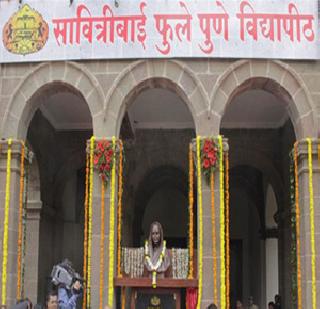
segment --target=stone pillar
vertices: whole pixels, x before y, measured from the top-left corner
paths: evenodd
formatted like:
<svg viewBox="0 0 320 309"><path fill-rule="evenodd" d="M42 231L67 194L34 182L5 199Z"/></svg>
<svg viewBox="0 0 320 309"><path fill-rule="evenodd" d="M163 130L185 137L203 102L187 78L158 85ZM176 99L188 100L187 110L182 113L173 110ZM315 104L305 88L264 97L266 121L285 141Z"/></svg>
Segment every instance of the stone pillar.
<svg viewBox="0 0 320 309"><path fill-rule="evenodd" d="M206 308L209 304L213 303L214 297L213 263L212 229L211 193L210 187L206 182L205 178L202 176L202 204L203 212L202 216L203 226L203 283L201 308ZM219 309L221 305L220 292L221 283L220 278L221 273L220 270L221 257L220 244L220 171L217 169L214 176L214 195L215 199L214 203L215 207L216 254L217 266L217 276L216 280L218 300L217 305ZM199 265L199 198L198 196L198 221L197 219L198 225L198 262L197 269ZM229 150L227 139L223 139L223 145L224 151Z"/></svg>
<svg viewBox="0 0 320 309"><path fill-rule="evenodd" d="M100 275L100 251L101 229L101 179L96 168L94 170L92 200L92 243L91 274L91 308L99 308ZM108 301L108 289L109 251L109 232L110 210L110 187L111 181L110 181L105 191L105 197L104 201L105 205L105 219L104 224L105 228L104 235L104 273L103 296L103 306L107 305ZM114 236L114 252L112 253L114 257L114 272L112 277L114 278L116 273L117 253L116 249L117 247L117 219L116 215L117 205L117 187L116 185L114 212L115 227ZM114 308L116 307L116 298L114 292ZM90 139L86 144L90 147Z"/></svg>
<svg viewBox="0 0 320 309"><path fill-rule="evenodd" d="M13 139L11 147L12 151L11 164L10 195L9 218L8 227L9 225L8 240L8 250L7 279L6 290L7 290L5 303L10 308L15 303L16 299L17 271L17 251L18 229L19 205L20 179L20 163L21 143ZM0 230L0 258L1 262L0 267L0 278L2 278L3 237L4 225L5 202L6 188L6 173L8 146L7 140L0 140L0 147L1 151L0 158ZM1 297L2 284L0 284L0 299ZM1 298L2 304L4 302Z"/></svg>
<svg viewBox="0 0 320 309"><path fill-rule="evenodd" d="M42 206L42 202L40 200L36 201L32 201L28 200L27 213L27 224L26 228L27 232L26 239L26 252L25 283L24 290L26 296L35 304L38 298L38 282L39 260L39 242L40 220L40 214Z"/></svg>
<svg viewBox="0 0 320 309"><path fill-rule="evenodd" d="M301 263L302 297L302 308L312 308L312 287L311 240L310 208L309 176L308 163L308 145L306 140L300 140L298 146L298 170L299 188L300 222ZM315 238L316 262L316 277L317 299L317 308L319 307L320 301L320 239L320 189L320 173L319 164L317 156L317 148L320 141L313 139L312 142L313 190L314 202L314 216Z"/></svg>

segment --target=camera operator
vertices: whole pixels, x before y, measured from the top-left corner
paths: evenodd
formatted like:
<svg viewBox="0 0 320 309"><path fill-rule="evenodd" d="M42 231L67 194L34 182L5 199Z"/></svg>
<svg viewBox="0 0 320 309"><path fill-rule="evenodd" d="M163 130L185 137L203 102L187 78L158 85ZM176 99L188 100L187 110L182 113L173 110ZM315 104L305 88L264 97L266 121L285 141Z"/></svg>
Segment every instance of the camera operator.
<svg viewBox="0 0 320 309"><path fill-rule="evenodd" d="M75 309L76 307L77 300L82 294L82 286L80 281L79 280L75 280L71 287L71 289L69 289L62 284L58 287L58 299L59 309Z"/></svg>
<svg viewBox="0 0 320 309"><path fill-rule="evenodd" d="M56 285L58 290L58 303L59 309L75 309L76 307L77 300L81 297L83 289L82 286L82 282L83 280L78 273L75 272L70 261L66 259L61 263L54 266L51 275L52 279L52 283Z"/></svg>

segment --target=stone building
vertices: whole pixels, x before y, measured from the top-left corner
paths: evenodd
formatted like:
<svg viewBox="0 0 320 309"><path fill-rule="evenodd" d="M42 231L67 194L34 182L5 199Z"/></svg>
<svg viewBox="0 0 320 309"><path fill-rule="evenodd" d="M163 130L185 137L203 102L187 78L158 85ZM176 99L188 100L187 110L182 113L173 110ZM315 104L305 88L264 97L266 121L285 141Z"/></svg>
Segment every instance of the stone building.
<svg viewBox="0 0 320 309"><path fill-rule="evenodd" d="M149 223L156 219L163 224L166 236L174 245L185 247L187 242L188 166L188 144L197 136L214 136L222 134L228 143L230 161L231 297L246 300L251 294L261 309L278 293L282 296L284 308L292 308L290 251L291 247L291 216L289 171L290 161L289 154L295 142L299 140L299 190L301 213L302 308L312 308L312 278L310 252L310 217L306 138L318 139L320 108L320 60L282 60L181 58L177 59L136 59L92 60L4 63L0 64L0 121L3 154L0 158L0 199L4 202L6 171L6 139L14 138L13 149L9 224L8 303L13 303L16 291L17 226L19 190L19 140L26 140L35 155L30 169L27 208L27 236L25 286L25 294L34 301L42 301L52 266L66 257L72 260L76 269L83 268L83 235L86 145L89 137L119 137L124 141L125 153L123 212L123 244L129 246L140 246L148 233ZM212 262L210 192L208 187L203 183L204 273L202 308L212 302ZM313 183L315 210L316 263L320 263L319 168L317 158L317 149L314 142ZM93 252L99 252L100 228L100 187L96 185L93 196ZM98 308L99 254L92 254L92 308ZM0 202L0 218L4 218L4 205ZM320 268L316 267L316 276L320 279ZM4 224L0 219L0 235ZM98 183L98 175L95 171L94 180ZM318 279L316 285L319 294L320 284Z"/></svg>

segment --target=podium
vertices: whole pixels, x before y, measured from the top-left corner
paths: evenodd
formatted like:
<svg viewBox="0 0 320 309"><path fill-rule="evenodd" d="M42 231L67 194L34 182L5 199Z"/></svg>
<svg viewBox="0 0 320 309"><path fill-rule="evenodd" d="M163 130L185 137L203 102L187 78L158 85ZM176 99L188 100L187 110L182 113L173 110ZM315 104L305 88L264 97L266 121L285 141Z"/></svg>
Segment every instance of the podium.
<svg viewBox="0 0 320 309"><path fill-rule="evenodd" d="M162 278L157 279L157 284L156 288L152 288L152 283L151 278L129 278L126 277L122 278L115 278L114 282L115 286L120 287L127 287L132 289L130 300L130 309L181 309L181 290L185 288L196 287L198 286L198 279L184 279Z"/></svg>

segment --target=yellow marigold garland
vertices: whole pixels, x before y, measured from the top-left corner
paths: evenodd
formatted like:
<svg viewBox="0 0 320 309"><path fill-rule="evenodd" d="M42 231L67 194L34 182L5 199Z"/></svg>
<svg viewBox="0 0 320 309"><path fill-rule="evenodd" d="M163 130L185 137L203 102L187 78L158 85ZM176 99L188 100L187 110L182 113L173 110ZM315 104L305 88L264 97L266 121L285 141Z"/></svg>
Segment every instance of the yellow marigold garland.
<svg viewBox="0 0 320 309"><path fill-rule="evenodd" d="M114 233L115 235L114 227L115 223L114 216L115 192L115 186L116 166L116 162L115 151L116 141L114 136L112 137L113 151L114 155L113 156L113 162L111 180L111 189L110 204L110 208L109 239L109 262L108 285L108 306L113 307L114 288L113 285L114 263Z"/></svg>
<svg viewBox="0 0 320 309"><path fill-rule="evenodd" d="M105 229L105 182L101 181L101 217L100 238L100 282L99 289L100 287L99 294L99 308L103 308L103 298L104 278L104 251Z"/></svg>
<svg viewBox="0 0 320 309"><path fill-rule="evenodd" d="M218 302L217 280L217 264L216 243L216 228L215 219L216 221L215 214L215 206L214 185L214 172L211 172L210 179L211 202L211 211L212 231L212 246L213 266L213 300L216 305Z"/></svg>
<svg viewBox="0 0 320 309"><path fill-rule="evenodd" d="M226 214L226 305L227 309L231 308L230 307L230 226L229 195L229 163L228 152L226 152L225 157L225 200L226 206L225 204Z"/></svg>
<svg viewBox="0 0 320 309"><path fill-rule="evenodd" d="M220 179L220 234L220 252L221 256L220 261L220 309L226 309L226 283L225 254L225 217L224 194L224 179L223 156L223 149L222 138L220 134L218 138L219 143L220 157L219 155Z"/></svg>
<svg viewBox="0 0 320 309"><path fill-rule="evenodd" d="M311 240L311 259L312 281L312 308L315 309L317 308L316 301L316 262L315 241L315 236L314 215L314 206L313 185L313 177L312 156L312 143L310 138L307 138L308 146L308 157L309 179L309 185L310 207L310 229L311 236L310 234Z"/></svg>
<svg viewBox="0 0 320 309"><path fill-rule="evenodd" d="M84 250L83 271L83 276L86 282L87 282L87 263L88 243L88 203L89 183L89 173L90 175L89 168L90 158L89 154L86 154L86 170L85 187L85 191L84 212ZM85 285L83 299L83 304L82 308L84 309L86 308L87 300L87 292L86 287Z"/></svg>
<svg viewBox="0 0 320 309"><path fill-rule="evenodd" d="M8 142L7 163L6 176L6 181L5 204L4 214L3 237L3 247L2 252L3 256L2 265L2 283L1 290L2 298L1 303L2 305L6 305L6 300L7 294L6 296L7 288L7 272L8 250L8 231L9 217L10 195L11 168L11 155L12 151L11 147L12 143L12 139L9 139Z"/></svg>
<svg viewBox="0 0 320 309"><path fill-rule="evenodd" d="M95 138L93 135L90 140L90 168L89 195L88 216L88 252L87 261L88 259L87 266L88 264L87 271L87 308L90 308L91 302L91 265L92 243L92 206L93 184L93 172L94 162L93 164L94 150Z"/></svg>
<svg viewBox="0 0 320 309"><path fill-rule="evenodd" d="M24 184L24 170L25 150L25 146L23 142L21 142L21 147L20 168L20 182L19 203L19 210L18 231L18 246L17 261L17 285L16 298L19 299L23 298L21 287L21 270L22 250L22 246L23 218L23 206L24 198L23 200Z"/></svg>
<svg viewBox="0 0 320 309"><path fill-rule="evenodd" d="M194 173L193 162L193 154L192 145L190 142L189 147L189 273L188 278L191 279L194 277L194 269L193 264L194 244L193 233L194 235L193 226L193 207L194 203L193 188L194 182L193 178Z"/></svg>
<svg viewBox="0 0 320 309"><path fill-rule="evenodd" d="M202 214L203 216L202 203L202 194L201 173L201 163L200 142L200 136L198 136L196 140L197 152L197 169L198 185L197 183L198 191L198 202L199 224L199 255L198 253L199 259L199 264L198 275L199 279L198 288L198 294L197 309L201 309L202 288L203 272L202 274L203 268L203 260L202 262L203 254L203 219Z"/></svg>
<svg viewBox="0 0 320 309"><path fill-rule="evenodd" d="M301 281L301 272L300 241L300 217L299 196L299 192L298 171L298 161L297 146L298 142L297 141L294 145L294 167L295 189L295 201L296 223L296 243L297 265L297 301L298 309L302 309L302 302Z"/></svg>
<svg viewBox="0 0 320 309"><path fill-rule="evenodd" d="M118 216L117 235L117 276L120 277L122 276L121 271L121 240L122 220L122 203L123 183L123 144L121 140L119 140L119 160L118 181L118 205L117 210L118 208L118 213L117 218Z"/></svg>

